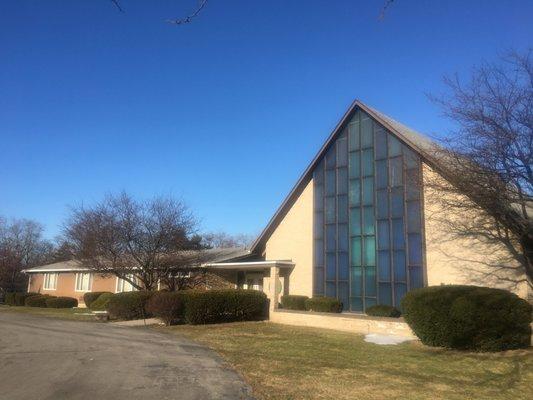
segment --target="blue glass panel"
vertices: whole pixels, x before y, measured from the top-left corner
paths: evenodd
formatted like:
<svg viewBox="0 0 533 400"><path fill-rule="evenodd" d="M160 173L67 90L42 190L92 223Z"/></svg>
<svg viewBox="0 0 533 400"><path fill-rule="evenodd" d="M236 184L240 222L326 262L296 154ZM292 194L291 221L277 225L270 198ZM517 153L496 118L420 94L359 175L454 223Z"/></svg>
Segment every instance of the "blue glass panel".
<svg viewBox="0 0 533 400"><path fill-rule="evenodd" d="M322 159L315 169L313 175L313 177L315 185L319 185L323 183L324 179L324 160Z"/></svg>
<svg viewBox="0 0 533 400"><path fill-rule="evenodd" d="M409 265L422 265L422 251L421 234L416 233L408 235L408 243Z"/></svg>
<svg viewBox="0 0 533 400"><path fill-rule="evenodd" d="M336 249L336 226L334 225L326 225L326 251L335 251Z"/></svg>
<svg viewBox="0 0 533 400"><path fill-rule="evenodd" d="M363 208L363 234L366 235L374 235L375 233L375 227L374 208L370 206L369 208L368 206Z"/></svg>
<svg viewBox="0 0 533 400"><path fill-rule="evenodd" d="M377 299L375 298L369 298L365 297L365 307L368 308L377 304Z"/></svg>
<svg viewBox="0 0 533 400"><path fill-rule="evenodd" d="M393 157L398 156L402 154L402 147L401 143L397 138L392 135L389 134L388 139L388 155L389 157Z"/></svg>
<svg viewBox="0 0 533 400"><path fill-rule="evenodd" d="M406 282L406 270L405 251L393 251L393 263L394 277L394 281L399 282Z"/></svg>
<svg viewBox="0 0 533 400"><path fill-rule="evenodd" d="M336 286L335 282L326 282L326 296L331 297L336 297Z"/></svg>
<svg viewBox="0 0 533 400"><path fill-rule="evenodd" d="M348 251L348 225L346 224L338 224L338 234L337 249L340 251Z"/></svg>
<svg viewBox="0 0 533 400"><path fill-rule="evenodd" d="M401 283L397 283L394 285L395 291L395 307L400 308L401 302L401 301L407 292L407 288L406 284Z"/></svg>
<svg viewBox="0 0 533 400"><path fill-rule="evenodd" d="M348 221L348 199L347 195L341 195L337 197L338 216L337 219L338 224L339 223L347 223Z"/></svg>
<svg viewBox="0 0 533 400"><path fill-rule="evenodd" d="M323 237L323 232L324 228L323 221L324 217L323 216L323 212L316 212L314 215L315 220L314 223L314 237L318 239Z"/></svg>
<svg viewBox="0 0 533 400"><path fill-rule="evenodd" d="M363 179L362 201L363 205L371 205L373 204L374 196L374 182L373 177L368 177Z"/></svg>
<svg viewBox="0 0 533 400"><path fill-rule="evenodd" d="M324 266L324 245L323 240L315 240L314 244L315 260L315 265L318 266Z"/></svg>
<svg viewBox="0 0 533 400"><path fill-rule="evenodd" d="M340 282L342 281L338 282L338 293L337 298L342 302L343 308L344 309L348 309L349 305L349 295L348 282Z"/></svg>
<svg viewBox="0 0 533 400"><path fill-rule="evenodd" d="M387 135L386 131L382 128L375 125L375 147L376 159L383 159L387 157Z"/></svg>
<svg viewBox="0 0 533 400"><path fill-rule="evenodd" d="M387 188L388 184L388 177L387 160L378 160L380 161L376 161L376 184L378 189L382 189Z"/></svg>
<svg viewBox="0 0 533 400"><path fill-rule="evenodd" d="M349 278L349 268L348 253L346 252L339 252L337 261L338 263L338 279L341 280L348 280Z"/></svg>
<svg viewBox="0 0 533 400"><path fill-rule="evenodd" d="M348 125L349 135L349 141L350 147L349 145L350 150L355 150L360 148L360 141L359 124L358 119L359 118L355 117L353 122Z"/></svg>
<svg viewBox="0 0 533 400"><path fill-rule="evenodd" d="M348 158L347 138L340 138L338 139L337 140L337 165L338 167L347 166L348 162L347 156Z"/></svg>
<svg viewBox="0 0 533 400"><path fill-rule="evenodd" d="M363 248L363 257L364 265L371 266L375 266L375 259L376 255L375 246L375 238L374 236L370 236L368 237L364 237L363 240L364 245Z"/></svg>
<svg viewBox="0 0 533 400"><path fill-rule="evenodd" d="M365 281L365 296L376 296L377 294L376 269L375 267L365 267L364 269Z"/></svg>
<svg viewBox="0 0 533 400"><path fill-rule="evenodd" d="M361 189L360 184L360 180L358 179L357 179L350 180L349 194L350 198L350 204L351 206L355 206L360 205L360 199L361 195L360 191Z"/></svg>
<svg viewBox="0 0 533 400"><path fill-rule="evenodd" d="M411 187L411 195L408 191L408 200L419 200L420 184L421 184L420 177L420 173L419 169L410 169L405 171L405 184L409 190Z"/></svg>
<svg viewBox="0 0 533 400"><path fill-rule="evenodd" d="M362 151L362 175L365 176L370 176L374 174L374 170L373 166L374 162L373 157L373 150L371 149L367 149Z"/></svg>
<svg viewBox="0 0 533 400"><path fill-rule="evenodd" d="M416 201L407 203L407 232L420 232L421 228L420 202Z"/></svg>
<svg viewBox="0 0 533 400"><path fill-rule="evenodd" d="M394 187L395 186L401 186L403 183L403 169L401 156L397 158L393 158L389 160L390 180L390 185Z"/></svg>
<svg viewBox="0 0 533 400"><path fill-rule="evenodd" d="M390 247L390 232L389 221L387 220L379 220L378 223L378 233L377 237L378 243L378 249L389 249Z"/></svg>
<svg viewBox="0 0 533 400"><path fill-rule="evenodd" d="M327 170L326 173L326 195L334 195L336 192L336 175L335 170Z"/></svg>
<svg viewBox="0 0 533 400"><path fill-rule="evenodd" d="M361 144L363 148L368 147L372 147L373 145L373 127L372 120L366 116L362 116L361 121Z"/></svg>
<svg viewBox="0 0 533 400"><path fill-rule="evenodd" d="M350 178L359 178L360 176L360 152L357 151L355 152L350 153L350 166L349 164L350 172Z"/></svg>
<svg viewBox="0 0 533 400"><path fill-rule="evenodd" d="M361 219L360 208L353 208L351 209L350 218L350 229L351 235L360 235L361 233Z"/></svg>
<svg viewBox="0 0 533 400"><path fill-rule="evenodd" d="M326 253L326 280L335 280L336 278L336 254L334 253Z"/></svg>
<svg viewBox="0 0 533 400"><path fill-rule="evenodd" d="M404 162L406 166L407 169L414 168L414 169L418 169L419 165L419 156L411 150L409 149L405 146L403 146Z"/></svg>
<svg viewBox="0 0 533 400"><path fill-rule="evenodd" d="M362 265L361 263L362 249L361 242L361 238L359 237L353 237L351 240L351 265L354 266L358 266Z"/></svg>
<svg viewBox="0 0 533 400"><path fill-rule="evenodd" d="M353 311L362 311L363 309L363 305L361 297L354 297L350 298L350 310Z"/></svg>
<svg viewBox="0 0 533 400"><path fill-rule="evenodd" d="M404 201L403 190L401 187L399 188L392 189L391 194L391 217L402 217L404 213Z"/></svg>
<svg viewBox="0 0 533 400"><path fill-rule="evenodd" d="M423 272L422 267L418 266L414 267L410 267L409 269L410 277L410 287L411 291L413 289L420 288L424 286L423 276Z"/></svg>
<svg viewBox="0 0 533 400"><path fill-rule="evenodd" d="M314 286L315 294L320 294L321 296L324 292L324 269L320 267L317 267L316 269L315 267Z"/></svg>
<svg viewBox="0 0 533 400"><path fill-rule="evenodd" d="M379 304L390 305L392 305L392 288L390 283L379 283Z"/></svg>
<svg viewBox="0 0 533 400"><path fill-rule="evenodd" d="M324 186L322 185L315 185L314 188L314 209L317 210L322 210L323 208L323 204Z"/></svg>
<svg viewBox="0 0 533 400"><path fill-rule="evenodd" d="M340 168L338 169L337 170L337 194L347 194L348 192L348 172L347 168Z"/></svg>
<svg viewBox="0 0 533 400"><path fill-rule="evenodd" d="M336 198L332 196L333 197L327 197L325 198L326 212L326 223L334 223L335 221L336 214L335 209L335 202Z"/></svg>
<svg viewBox="0 0 533 400"><path fill-rule="evenodd" d="M362 267L352 267L351 270L351 296L355 297L359 297L362 296Z"/></svg>
<svg viewBox="0 0 533 400"><path fill-rule="evenodd" d="M393 248L396 249L401 249L405 248L405 237L404 232L403 219L401 218L397 218L399 219L393 219L392 222L392 238Z"/></svg>
<svg viewBox="0 0 533 400"><path fill-rule="evenodd" d="M328 149L328 150L325 157L326 157L326 161L325 166L326 169L331 169L336 167L336 148L334 144Z"/></svg>
<svg viewBox="0 0 533 400"><path fill-rule="evenodd" d="M379 251L378 254L378 266L379 280L382 281L391 281L390 258L390 254L388 250L384 250L386 251Z"/></svg>
<svg viewBox="0 0 533 400"><path fill-rule="evenodd" d="M415 185L407 183L406 186L406 199L409 201L415 200L419 200L420 198L420 187L417 185Z"/></svg>
<svg viewBox="0 0 533 400"><path fill-rule="evenodd" d="M377 193L377 217L380 218L388 218L389 216L388 203L388 192L385 188L385 190L378 190Z"/></svg>

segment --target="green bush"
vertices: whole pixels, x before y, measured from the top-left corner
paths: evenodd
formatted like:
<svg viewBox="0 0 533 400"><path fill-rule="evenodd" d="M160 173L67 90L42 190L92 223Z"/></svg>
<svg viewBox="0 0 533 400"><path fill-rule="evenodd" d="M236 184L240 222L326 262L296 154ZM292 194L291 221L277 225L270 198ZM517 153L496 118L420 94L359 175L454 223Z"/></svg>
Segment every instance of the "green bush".
<svg viewBox="0 0 533 400"><path fill-rule="evenodd" d="M8 292L5 294L5 298L4 300L5 304L13 306L17 305L15 303L15 293L13 292Z"/></svg>
<svg viewBox="0 0 533 400"><path fill-rule="evenodd" d="M88 292L83 295L83 297L84 303L87 308L92 308L91 306L93 302L97 300L100 296L101 295L105 293L111 293L109 292L105 292L102 291L98 292Z"/></svg>
<svg viewBox="0 0 533 400"><path fill-rule="evenodd" d="M184 314L184 298L185 294L182 292L156 292L149 300L146 306L147 311L154 316L160 318L167 326L182 319Z"/></svg>
<svg viewBox="0 0 533 400"><path fill-rule="evenodd" d="M39 295L39 293L29 292L28 293L24 292L17 292L15 293L14 294L14 305L19 306L24 306L25 304L26 299L33 296Z"/></svg>
<svg viewBox="0 0 533 400"><path fill-rule="evenodd" d="M480 351L499 351L529 347L531 338L532 305L509 291L484 287L448 285L430 287L414 290L407 293L402 302L405 320L424 344L432 346Z"/></svg>
<svg viewBox="0 0 533 400"><path fill-rule="evenodd" d="M397 309L394 307L387 305L375 305L366 309L366 314L370 316L385 317L399 318L401 316L401 312Z"/></svg>
<svg viewBox="0 0 533 400"><path fill-rule="evenodd" d="M133 291L129 292L117 293L110 298L106 308L111 318L127 320L140 319L152 316L146 311L146 303L154 293L150 291Z"/></svg>
<svg viewBox="0 0 533 400"><path fill-rule="evenodd" d="M114 295L113 293L107 292L102 292L102 294L95 300L91 303L91 305L90 309L94 311L105 311L108 304L110 300Z"/></svg>
<svg viewBox="0 0 533 400"><path fill-rule="evenodd" d="M281 298L281 304L282 308L286 309L295 310L306 310L305 303L308 298L309 300L309 296L299 295L283 295Z"/></svg>
<svg viewBox="0 0 533 400"><path fill-rule="evenodd" d="M184 317L186 322L192 324L204 324L226 322L238 321L259 320L264 318L266 309L267 299L265 294L261 292L253 290L229 289L222 289L220 290L196 291L188 291L184 293L185 310Z"/></svg>
<svg viewBox="0 0 533 400"><path fill-rule="evenodd" d="M342 302L335 298L329 297L314 297L306 300L305 303L306 310L310 311L321 312L336 313L340 313L343 307Z"/></svg>
<svg viewBox="0 0 533 400"><path fill-rule="evenodd" d="M45 303L47 308L70 308L77 307L78 305L78 300L74 298L70 297L50 297L46 298Z"/></svg>
<svg viewBox="0 0 533 400"><path fill-rule="evenodd" d="M46 303L47 299L53 298L54 297L49 295L45 294L47 295L37 295L31 296L26 298L25 302L25 306L32 307L38 307L45 308L47 307Z"/></svg>

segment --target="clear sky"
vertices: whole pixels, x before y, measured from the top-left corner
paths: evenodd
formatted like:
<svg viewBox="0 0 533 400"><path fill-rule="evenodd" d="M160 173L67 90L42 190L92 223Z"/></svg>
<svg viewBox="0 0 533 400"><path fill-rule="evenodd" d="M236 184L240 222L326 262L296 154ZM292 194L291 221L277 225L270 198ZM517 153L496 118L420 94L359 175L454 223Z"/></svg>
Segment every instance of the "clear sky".
<svg viewBox="0 0 533 400"><path fill-rule="evenodd" d="M33 218L44 224L48 238L56 235L70 205L100 200L107 193L125 190L141 198L162 194L182 197L201 219L204 230L257 234L265 225L355 97L423 133L445 132L450 127L425 95L442 91L441 77L449 72L467 75L472 65L487 60L512 47L522 51L532 44L533 1L434 1L394 0L382 22L377 19L384 0L346 1L248 1L211 0L193 23L181 26L168 25L165 18L185 16L197 3L193 0L168 1L120 0L126 12L121 14L108 0L1 0L0 11L0 216Z"/></svg>

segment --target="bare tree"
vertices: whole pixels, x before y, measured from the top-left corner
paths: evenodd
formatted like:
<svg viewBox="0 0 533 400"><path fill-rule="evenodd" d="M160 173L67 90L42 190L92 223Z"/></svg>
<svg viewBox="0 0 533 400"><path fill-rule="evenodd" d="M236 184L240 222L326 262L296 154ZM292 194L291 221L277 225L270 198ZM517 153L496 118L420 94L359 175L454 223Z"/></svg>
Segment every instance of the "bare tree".
<svg viewBox="0 0 533 400"><path fill-rule="evenodd" d="M252 235L242 234L232 235L225 232L211 232L203 235L202 243L205 247L212 248L248 248L253 242L254 238Z"/></svg>
<svg viewBox="0 0 533 400"><path fill-rule="evenodd" d="M0 292L17 291L24 291L27 278L23 275L22 270L45 263L51 260L53 249L52 243L42 238L43 226L33 220L21 219L10 221L0 217Z"/></svg>
<svg viewBox="0 0 533 400"><path fill-rule="evenodd" d="M484 64L474 70L470 81L464 83L457 76L444 78L449 91L447 95L432 98L458 127L444 142L444 146L435 151L434 162L441 175L448 180L433 180L430 185L439 193L447 195L438 196L442 210L470 216L466 218L442 218L442 229L446 228L456 237L469 238L490 244L496 244L504 250L498 261L486 266L486 273L504 279L515 279L508 276L516 276L516 283L527 281L530 286L533 281L533 225L531 219L533 208L533 113L533 71L530 53L520 54L514 52L501 58L498 64ZM471 201L463 201L463 194ZM507 274L515 269L516 274Z"/></svg>
<svg viewBox="0 0 533 400"><path fill-rule="evenodd" d="M190 240L196 230L196 220L183 202L167 197L157 197L148 201L139 201L124 193L114 196L107 196L102 202L90 207L80 206L72 209L71 215L64 227L64 236L73 248L75 257L87 268L102 274L112 274L130 283L137 289L153 290L161 280L166 280L173 271L199 262L202 253L197 247L197 243Z"/></svg>
<svg viewBox="0 0 533 400"><path fill-rule="evenodd" d="M198 0L196 8L189 14L184 17L178 18L167 19L166 22L175 25L181 25L189 23L199 15L206 6L209 0ZM110 0L113 5L122 13L125 13L125 11L121 4L120 0Z"/></svg>

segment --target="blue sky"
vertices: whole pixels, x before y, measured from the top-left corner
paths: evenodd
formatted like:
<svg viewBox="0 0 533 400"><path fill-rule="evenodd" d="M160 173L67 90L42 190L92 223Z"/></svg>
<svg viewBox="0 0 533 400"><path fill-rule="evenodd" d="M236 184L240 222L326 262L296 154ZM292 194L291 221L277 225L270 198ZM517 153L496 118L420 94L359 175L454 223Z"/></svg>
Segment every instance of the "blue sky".
<svg viewBox="0 0 533 400"><path fill-rule="evenodd" d="M121 0L126 13L119 13L108 0L3 0L0 5L0 216L36 219L45 225L48 238L57 235L70 205L98 201L107 193L125 190L143 199L160 193L183 198L201 220L202 230L257 234L262 229L353 99L357 98L423 133L444 132L451 128L425 94L442 92L441 76L456 72L466 76L474 64L494 58L511 47L521 50L531 47L533 1L394 1L382 22L377 18L384 1L233 1L211 0L194 23L176 27L163 22L167 18L186 15L196 4L195 0L173 1Z"/></svg>

